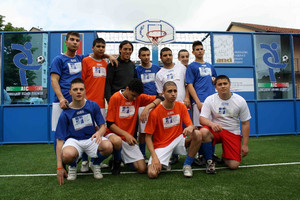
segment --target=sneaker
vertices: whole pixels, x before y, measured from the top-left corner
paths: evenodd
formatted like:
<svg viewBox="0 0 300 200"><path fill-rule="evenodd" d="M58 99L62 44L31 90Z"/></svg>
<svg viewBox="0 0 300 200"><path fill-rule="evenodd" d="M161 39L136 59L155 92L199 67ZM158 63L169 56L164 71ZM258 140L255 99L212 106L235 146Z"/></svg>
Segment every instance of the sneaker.
<svg viewBox="0 0 300 200"><path fill-rule="evenodd" d="M121 161L119 160L114 160L112 164L112 170L111 171L113 175L117 175L120 174Z"/></svg>
<svg viewBox="0 0 300 200"><path fill-rule="evenodd" d="M89 170L89 162L87 161L82 161L80 171L84 173L84 172L88 172Z"/></svg>
<svg viewBox="0 0 300 200"><path fill-rule="evenodd" d="M224 162L223 158L219 158L216 154L213 154L213 161L216 163L220 164L224 164Z"/></svg>
<svg viewBox="0 0 300 200"><path fill-rule="evenodd" d="M206 161L203 155L200 155L196 158L195 158L193 163L199 166L203 166L202 165L206 164Z"/></svg>
<svg viewBox="0 0 300 200"><path fill-rule="evenodd" d="M172 165L173 165L179 162L179 160L180 156L177 154L173 154L171 158L170 159L169 163Z"/></svg>
<svg viewBox="0 0 300 200"><path fill-rule="evenodd" d="M215 166L215 162L214 161L210 159L211 160L207 160L206 167L206 173L209 174L216 174Z"/></svg>
<svg viewBox="0 0 300 200"><path fill-rule="evenodd" d="M106 163L101 163L100 166L100 168L109 168L109 165L105 164Z"/></svg>
<svg viewBox="0 0 300 200"><path fill-rule="evenodd" d="M97 179L102 179L103 178L103 174L102 176L100 165L97 165L91 164L91 167L90 165L92 172L93 170L94 178Z"/></svg>
<svg viewBox="0 0 300 200"><path fill-rule="evenodd" d="M76 180L77 176L77 167L73 167L69 166L69 168L67 180L72 181L72 180Z"/></svg>
<svg viewBox="0 0 300 200"><path fill-rule="evenodd" d="M192 177L193 176L193 172L191 166L189 165L184 165L183 168L183 173L185 177Z"/></svg>
<svg viewBox="0 0 300 200"><path fill-rule="evenodd" d="M162 165L162 170L169 171L171 171L171 165L170 162L168 166L164 165Z"/></svg>

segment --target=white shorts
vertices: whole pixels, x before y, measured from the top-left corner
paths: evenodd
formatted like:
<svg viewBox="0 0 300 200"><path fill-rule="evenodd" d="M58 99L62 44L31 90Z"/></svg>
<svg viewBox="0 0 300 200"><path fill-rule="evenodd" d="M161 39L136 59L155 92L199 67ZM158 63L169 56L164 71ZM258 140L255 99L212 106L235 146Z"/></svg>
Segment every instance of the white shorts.
<svg viewBox="0 0 300 200"><path fill-rule="evenodd" d="M172 143L171 142L168 146L161 148L159 148L155 149L155 153L157 154L158 159L159 159L161 164L167 166L169 165L169 161L172 154L187 155L187 151L185 145L185 139L183 136L183 134L181 134L181 135L174 139ZM152 157L151 155L148 164L149 165L150 165L152 161Z"/></svg>
<svg viewBox="0 0 300 200"><path fill-rule="evenodd" d="M99 143L98 145L95 141L95 137L92 141L90 138L85 140L77 140L73 138L70 138L66 140L62 148L62 149L68 146L72 146L76 148L79 154L78 153L79 157L78 156L77 160L81 158L82 153L85 152L88 156L92 158L96 158L98 157L97 154ZM107 140L107 138L103 137L102 136L102 141ZM100 144L101 146L101 143Z"/></svg>
<svg viewBox="0 0 300 200"><path fill-rule="evenodd" d="M147 121L144 122L146 123L144 123L140 121L139 120L139 124L138 131L140 133L145 133L144 129L145 131L145 128ZM145 107L139 107L138 114L139 117L140 115L141 114ZM148 117L147 118L148 120Z"/></svg>
<svg viewBox="0 0 300 200"><path fill-rule="evenodd" d="M139 146L135 144L135 145L132 146L130 145L126 142L122 140L122 147L121 154L122 160L123 160L125 164L130 163L137 162L135 161L143 160L144 158L144 157L140 150ZM112 134L117 135L114 133L110 133L104 137L109 138Z"/></svg>
<svg viewBox="0 0 300 200"><path fill-rule="evenodd" d="M56 131L56 129L61 112L62 114L63 109L60 108L60 104L58 103L52 103L52 131Z"/></svg>
<svg viewBox="0 0 300 200"><path fill-rule="evenodd" d="M200 113L196 103L194 104L193 105L193 125L196 127L200 127L201 126L199 121L200 115Z"/></svg>

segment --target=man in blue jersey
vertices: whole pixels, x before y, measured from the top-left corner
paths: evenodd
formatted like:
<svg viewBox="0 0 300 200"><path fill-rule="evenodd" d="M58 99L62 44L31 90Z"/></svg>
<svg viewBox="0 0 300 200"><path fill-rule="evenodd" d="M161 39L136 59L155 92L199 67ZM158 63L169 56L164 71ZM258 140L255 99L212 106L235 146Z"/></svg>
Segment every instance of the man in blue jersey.
<svg viewBox="0 0 300 200"><path fill-rule="evenodd" d="M56 130L55 136L57 144L56 146L57 166L57 178L59 185L64 184L64 176L67 176L67 180L75 180L77 176L77 162L83 152L94 159L93 163L91 167L94 173L94 178L99 179L103 178L100 168L100 163L112 153L113 149L112 143L104 137L102 137L106 131L105 122L100 111L100 108L96 102L85 99L85 86L83 80L80 78L75 78L71 83L69 93L72 98L72 100L67 109L63 110L59 118ZM63 166L63 164L69 164L68 176Z"/></svg>
<svg viewBox="0 0 300 200"><path fill-rule="evenodd" d="M205 50L204 50L202 42L198 41L195 41L192 46L193 51L192 52L195 57L195 61L188 65L186 73L186 81L189 92L192 98L193 110L193 125L199 128L201 127L199 120L201 110L204 100L209 96L215 93L213 81L217 75L215 70L213 66L209 63L204 61L204 56ZM211 156L207 158L205 158L209 164L208 163L207 167L208 169L209 165L211 170L206 171L213 173L214 169ZM209 144L203 143L199 151L199 155L202 155L201 149L206 148L206 145L212 145L211 143Z"/></svg>
<svg viewBox="0 0 300 200"><path fill-rule="evenodd" d="M139 49L138 55L141 61L141 65L137 66L135 70L135 74L134 77L140 79L144 85L144 93L150 95L157 95L157 91L156 87L155 82L156 73L160 70L160 66L154 65L150 62L150 51L147 47L143 47ZM139 134L138 138L139 140L139 147L146 161L145 148L145 134L144 130L146 125L146 121L140 121L138 130ZM140 115L144 109L146 107L140 107L138 113L138 115Z"/></svg>

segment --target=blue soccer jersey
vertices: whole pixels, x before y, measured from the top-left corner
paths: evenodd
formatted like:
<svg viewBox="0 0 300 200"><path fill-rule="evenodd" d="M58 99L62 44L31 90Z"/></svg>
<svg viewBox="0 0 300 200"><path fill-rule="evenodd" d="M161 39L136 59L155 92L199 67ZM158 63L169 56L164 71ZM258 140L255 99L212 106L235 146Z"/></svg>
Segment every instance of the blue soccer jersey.
<svg viewBox="0 0 300 200"><path fill-rule="evenodd" d="M82 65L81 64L82 59L86 56L82 55L76 55L73 57L69 57L63 54L56 56L51 64L50 69L51 67L50 74L55 73L59 75L60 77L59 84L61 88L61 91L65 99L67 99L70 103L72 100L72 98L69 93L70 85L72 80L76 78L81 78ZM55 102L59 102L57 97L55 94L54 101Z"/></svg>
<svg viewBox="0 0 300 200"><path fill-rule="evenodd" d="M65 110L61 113L56 130L55 137L56 139L65 140L69 138L73 138L79 140L89 139L95 132L95 122L99 126L105 122L101 113L100 108L97 103L86 99L85 105L81 109L76 109L70 108Z"/></svg>
<svg viewBox="0 0 300 200"><path fill-rule="evenodd" d="M156 73L160 70L160 67L156 65L153 65L149 68L144 68L144 67L140 65L136 67L135 72L135 78L137 78L141 80L144 85L144 93L150 95L157 95L157 92L155 82Z"/></svg>
<svg viewBox="0 0 300 200"><path fill-rule="evenodd" d="M207 62L203 63L196 62L192 62L187 68L186 75L186 82L187 84L192 83L199 99L202 102L210 95L215 93L215 89L213 84L212 81L212 77L216 77L217 75L215 70L213 66Z"/></svg>

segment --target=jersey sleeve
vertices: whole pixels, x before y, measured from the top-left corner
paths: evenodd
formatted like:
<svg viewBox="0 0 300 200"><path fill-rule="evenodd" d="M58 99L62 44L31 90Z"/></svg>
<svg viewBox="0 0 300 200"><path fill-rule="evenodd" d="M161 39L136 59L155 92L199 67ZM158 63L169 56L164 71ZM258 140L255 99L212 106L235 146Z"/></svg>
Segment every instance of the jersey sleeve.
<svg viewBox="0 0 300 200"><path fill-rule="evenodd" d="M212 73L212 77L217 77L217 74L215 69L211 64Z"/></svg>
<svg viewBox="0 0 300 200"><path fill-rule="evenodd" d="M207 97L203 104L203 107L202 105L200 116L204 117L208 119L209 119L211 115L211 111L210 102L212 101L212 97L211 99L212 96L208 96L210 97Z"/></svg>
<svg viewBox="0 0 300 200"><path fill-rule="evenodd" d="M182 108L182 116L183 122L186 126L187 127L191 125L193 125L193 124L187 109L186 106L183 105Z"/></svg>
<svg viewBox="0 0 300 200"><path fill-rule="evenodd" d="M105 124L104 118L103 117L101 113L101 111L99 105L95 102L93 102L93 105L94 117L97 124L99 126L103 124Z"/></svg>
<svg viewBox="0 0 300 200"><path fill-rule="evenodd" d="M50 66L51 70L50 68L50 74L53 73L55 73L61 76L62 72L62 61L59 57L55 57Z"/></svg>
<svg viewBox="0 0 300 200"><path fill-rule="evenodd" d="M116 107L119 105L117 105L117 101L114 95L110 100L109 104L108 102L108 107L106 121L115 122L116 120L115 121L115 116L117 111Z"/></svg>
<svg viewBox="0 0 300 200"><path fill-rule="evenodd" d="M146 106L151 103L156 99L156 96L154 95L141 94L139 97L141 100L140 104L139 106L141 107Z"/></svg>
<svg viewBox="0 0 300 200"><path fill-rule="evenodd" d="M195 77L193 72L192 71L192 65L191 64L189 65L188 66L186 70L186 82L187 84L192 83L193 85L194 81L194 77Z"/></svg>
<svg viewBox="0 0 300 200"><path fill-rule="evenodd" d="M88 67L87 60L85 57L82 61L82 72L81 77L83 81L85 81L87 76L87 70L88 72L87 67Z"/></svg>
<svg viewBox="0 0 300 200"><path fill-rule="evenodd" d="M243 102L242 100L241 104L240 119L242 122L247 121L251 119L251 117L250 113L249 108L246 101L243 99L242 98Z"/></svg>
<svg viewBox="0 0 300 200"><path fill-rule="evenodd" d="M55 139L64 140L66 139L68 126L68 122L67 117L64 113L65 112L62 112L58 120L58 123L56 129L55 135Z"/></svg>
<svg viewBox="0 0 300 200"><path fill-rule="evenodd" d="M145 128L145 133L153 135L152 134L154 133L155 129L157 126L156 114L154 113L156 113L155 110L151 110L153 111L150 111L149 115Z"/></svg>
<svg viewBox="0 0 300 200"><path fill-rule="evenodd" d="M157 89L157 93L162 93L163 89L163 85L161 79L160 81L159 76L160 75L156 74L155 84Z"/></svg>
<svg viewBox="0 0 300 200"><path fill-rule="evenodd" d="M111 87L113 80L114 74L114 70L112 65L110 64L108 64L107 67L106 83L105 86L105 98L107 101L108 102L109 102L112 95L111 92Z"/></svg>

